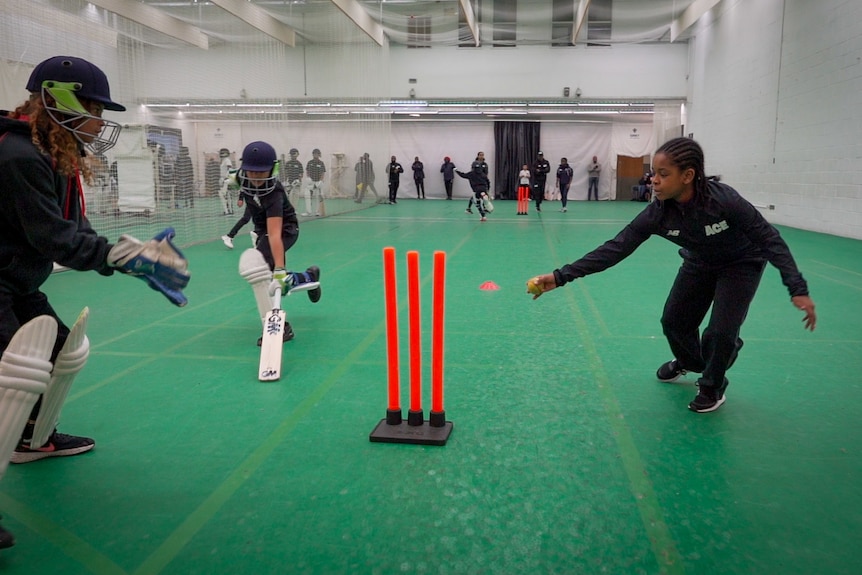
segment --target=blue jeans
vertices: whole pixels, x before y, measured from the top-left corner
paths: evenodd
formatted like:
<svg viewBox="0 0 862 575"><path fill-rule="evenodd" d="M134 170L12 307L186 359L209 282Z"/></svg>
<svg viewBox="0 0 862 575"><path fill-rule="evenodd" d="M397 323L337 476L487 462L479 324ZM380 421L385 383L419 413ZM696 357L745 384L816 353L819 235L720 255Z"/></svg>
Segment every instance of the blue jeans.
<svg viewBox="0 0 862 575"><path fill-rule="evenodd" d="M595 199L598 200L598 182L599 178L597 177L590 176L589 179L588 196L588 200L592 199L593 192L595 192Z"/></svg>

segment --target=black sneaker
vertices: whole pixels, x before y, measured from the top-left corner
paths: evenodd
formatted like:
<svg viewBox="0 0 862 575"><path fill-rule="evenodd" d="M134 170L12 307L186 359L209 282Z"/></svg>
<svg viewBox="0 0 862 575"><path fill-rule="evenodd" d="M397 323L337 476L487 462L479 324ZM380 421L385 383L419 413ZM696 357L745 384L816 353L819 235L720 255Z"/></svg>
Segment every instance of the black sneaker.
<svg viewBox="0 0 862 575"><path fill-rule="evenodd" d="M675 381L688 372L680 366L680 365L676 358L661 365L656 372L656 376L659 381L666 382L673 382Z"/></svg>
<svg viewBox="0 0 862 575"><path fill-rule="evenodd" d="M708 413L716 410L725 402L726 398L723 389L717 389L713 387L702 386L699 384L698 394L695 398L689 405L689 410L699 413ZM724 387L726 387L726 379Z"/></svg>
<svg viewBox="0 0 862 575"><path fill-rule="evenodd" d="M15 542L14 536L10 532L6 530L0 525L0 549L8 548L14 546Z"/></svg>
<svg viewBox="0 0 862 575"><path fill-rule="evenodd" d="M312 282L319 282L320 274L320 270L318 266L312 266L306 269L306 274L310 277ZM308 297L312 303L316 303L320 300L322 293L321 286L316 288L308 291Z"/></svg>
<svg viewBox="0 0 862 575"><path fill-rule="evenodd" d="M76 455L89 451L95 447L94 439L58 433L54 431L45 444L38 448L32 450L28 442L21 440L12 455L10 461L12 463L26 463L46 458Z"/></svg>
<svg viewBox="0 0 862 575"><path fill-rule="evenodd" d="M289 322L285 322L283 336L283 342L287 342L295 338L295 334ZM262 346L262 336L257 339L257 346L260 347Z"/></svg>

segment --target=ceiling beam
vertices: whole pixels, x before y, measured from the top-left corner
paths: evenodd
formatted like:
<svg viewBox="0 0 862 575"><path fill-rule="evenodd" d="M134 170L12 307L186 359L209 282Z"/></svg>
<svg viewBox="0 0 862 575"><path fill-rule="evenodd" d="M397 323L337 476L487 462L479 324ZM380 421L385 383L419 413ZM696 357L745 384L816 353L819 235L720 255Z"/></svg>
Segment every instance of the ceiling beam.
<svg viewBox="0 0 862 575"><path fill-rule="evenodd" d="M459 0L459 3L464 14L465 18L474 40L476 48L480 45L480 39L478 25L476 21L475 12L472 5L471 0Z"/></svg>
<svg viewBox="0 0 862 575"><path fill-rule="evenodd" d="M216 5L267 35L291 47L295 47L296 41L296 34L294 29L286 25L256 5L246 0L208 0Z"/></svg>
<svg viewBox="0 0 862 575"><path fill-rule="evenodd" d="M340 10L377 44L382 47L386 44L386 37L383 27L375 20L368 13L357 0L331 0L334 5Z"/></svg>
<svg viewBox="0 0 862 575"><path fill-rule="evenodd" d="M578 36L587 18L587 14L591 1L592 0L576 0L577 4L575 7L575 20L573 26L572 36L571 41L572 45L576 45Z"/></svg>
<svg viewBox="0 0 862 575"><path fill-rule="evenodd" d="M92 4L132 21L171 37L203 49L208 49L208 37L199 29L171 16L163 11L152 7L144 3L127 0L87 0Z"/></svg>
<svg viewBox="0 0 862 575"><path fill-rule="evenodd" d="M683 12L679 17L671 22L671 42L673 42L691 26L695 23L707 12L720 2L720 0L694 0Z"/></svg>

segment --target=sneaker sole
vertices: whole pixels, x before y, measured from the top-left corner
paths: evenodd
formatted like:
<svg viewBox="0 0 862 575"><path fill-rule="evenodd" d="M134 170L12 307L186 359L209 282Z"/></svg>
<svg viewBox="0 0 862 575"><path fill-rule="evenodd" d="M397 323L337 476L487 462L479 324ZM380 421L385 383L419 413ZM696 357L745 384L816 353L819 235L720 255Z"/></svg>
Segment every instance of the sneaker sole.
<svg viewBox="0 0 862 575"><path fill-rule="evenodd" d="M27 463L47 458L69 456L80 454L91 450L96 446L93 444L74 448L45 452L39 451L15 452L14 451L9 462L18 464L23 463Z"/></svg>
<svg viewBox="0 0 862 575"><path fill-rule="evenodd" d="M695 406L693 402L688 405L689 409L694 412L699 413L707 413L715 411L726 401L726 396L722 396L716 403L711 406L707 407L699 407Z"/></svg>
<svg viewBox="0 0 862 575"><path fill-rule="evenodd" d="M657 376L658 381L666 383L670 383L678 381L679 379L685 375L685 371L671 378L665 379Z"/></svg>
<svg viewBox="0 0 862 575"><path fill-rule="evenodd" d="M322 287L318 287L309 291L308 292L308 297L312 303L317 303L321 299L322 291ZM312 276L315 282L319 284L320 274L321 276L320 270L317 266L312 266L307 270Z"/></svg>

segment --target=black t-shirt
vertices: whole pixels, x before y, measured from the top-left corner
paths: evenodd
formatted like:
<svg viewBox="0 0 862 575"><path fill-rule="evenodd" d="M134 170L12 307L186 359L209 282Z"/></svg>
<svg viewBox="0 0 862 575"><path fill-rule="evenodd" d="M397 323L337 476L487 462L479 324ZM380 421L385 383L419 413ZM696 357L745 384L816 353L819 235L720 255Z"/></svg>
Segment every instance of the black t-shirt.
<svg viewBox="0 0 862 575"><path fill-rule="evenodd" d="M283 221L282 228L284 232L293 232L298 226L298 221L295 209L290 202L281 183L276 181L275 189L270 193L259 196L242 189L241 196L250 212L255 231L259 235L265 234L267 230L267 217L282 217Z"/></svg>
<svg viewBox="0 0 862 575"><path fill-rule="evenodd" d="M286 180L289 184L294 181L302 179L303 171L303 167L301 162L292 158L285 163L285 168Z"/></svg>
<svg viewBox="0 0 862 575"><path fill-rule="evenodd" d="M317 158L314 158L308 162L306 166L306 172L312 181L318 182L322 180L323 176L326 171L325 165L323 161Z"/></svg>

